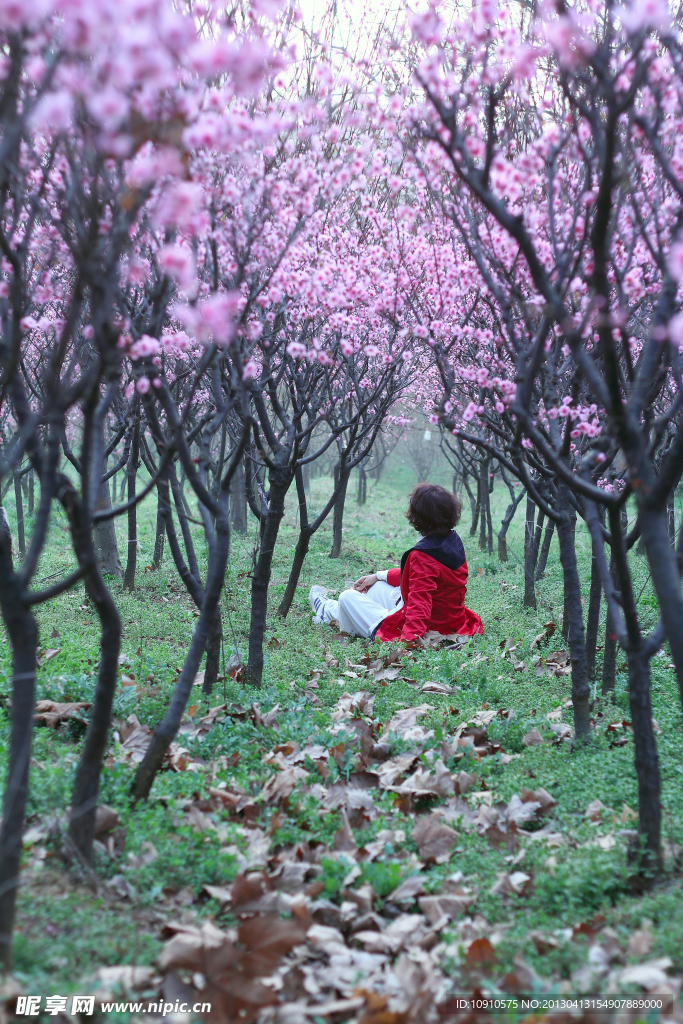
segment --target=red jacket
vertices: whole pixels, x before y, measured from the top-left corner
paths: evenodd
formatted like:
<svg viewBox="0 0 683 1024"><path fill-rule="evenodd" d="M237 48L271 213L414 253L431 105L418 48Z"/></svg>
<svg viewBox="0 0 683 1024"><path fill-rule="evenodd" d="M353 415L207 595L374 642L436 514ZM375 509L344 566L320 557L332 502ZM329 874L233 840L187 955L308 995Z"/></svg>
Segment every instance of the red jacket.
<svg viewBox="0 0 683 1024"><path fill-rule="evenodd" d="M387 581L392 586L400 586L404 603L403 607L384 618L376 632L376 637L383 641L392 641L397 639L410 640L423 636L431 630L444 634L454 633L470 635L483 633L483 623L478 615L464 606L468 573L466 560L457 570L449 569L425 552L413 549L408 556L402 573L398 568L388 570Z"/></svg>

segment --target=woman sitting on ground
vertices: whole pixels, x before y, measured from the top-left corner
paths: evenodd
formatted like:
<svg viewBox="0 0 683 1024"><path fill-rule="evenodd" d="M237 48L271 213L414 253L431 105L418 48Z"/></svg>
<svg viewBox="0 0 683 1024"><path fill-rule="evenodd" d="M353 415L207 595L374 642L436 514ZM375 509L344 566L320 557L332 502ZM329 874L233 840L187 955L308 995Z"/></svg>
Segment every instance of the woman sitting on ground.
<svg viewBox="0 0 683 1024"><path fill-rule="evenodd" d="M461 500L441 486L421 483L411 493L406 517L420 535L419 542L402 556L401 567L372 573L357 580L353 588L342 592L338 600L329 599L321 586L312 586L309 599L318 623L338 622L341 631L350 635L375 638L384 641L411 641L431 631L446 634L472 635L483 632L482 619L464 605L468 572L463 543L454 529L461 515Z"/></svg>

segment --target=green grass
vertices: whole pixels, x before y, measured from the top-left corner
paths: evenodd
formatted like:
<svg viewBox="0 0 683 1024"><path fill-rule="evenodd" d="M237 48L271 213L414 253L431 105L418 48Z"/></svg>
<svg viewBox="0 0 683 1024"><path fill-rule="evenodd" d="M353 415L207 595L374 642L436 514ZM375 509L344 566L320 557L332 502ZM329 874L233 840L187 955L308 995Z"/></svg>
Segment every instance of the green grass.
<svg viewBox="0 0 683 1024"><path fill-rule="evenodd" d="M226 820L207 833L194 831L185 811L186 801L222 781L257 796L272 771L261 763L265 753L287 740L334 745L328 713L342 693L369 685L343 676L345 656L354 661L372 644L364 640L339 645L328 630L312 625L307 593L314 581L338 590L364 572L394 564L415 536L403 517L407 494L415 481L409 466L396 455L380 484L368 486L368 504L357 507L353 491L348 497L342 558L330 561L331 522L315 536L293 607L285 623L274 614L286 582L296 534L296 505L290 500L274 562L264 682L259 692L224 679L207 705L197 691L198 717L209 704L282 706L277 728L265 729L236 714L214 728L203 743L182 743L207 764L204 772L160 773L148 804L132 811L127 798L133 767L112 760L103 774L101 800L117 808L127 832L125 853L120 859L98 858L96 881L72 878L61 864L57 839L27 849L15 944L15 973L29 992L83 991L78 983L102 965L152 964L161 944L160 927L164 920L218 915L218 905L201 893L205 884L229 884L247 847L243 828ZM429 891L438 892L446 877L459 869L479 893L474 912L506 928L497 952L501 969L509 968L519 952L540 972L567 978L586 957L585 941L566 941L541 956L528 936L533 930L550 931L593 920L600 913L621 937L649 921L655 938L649 956L670 956L677 971L683 971L683 890L673 867L653 892L634 896L623 841L607 852L585 843L622 825L597 828L585 821L586 806L597 797L617 813L638 806L632 743L611 749L603 730L586 749L572 752L567 744L524 749L520 738L533 726L547 731L546 715L570 695L570 679L536 675L529 643L551 617L557 621L562 610L562 581L555 539L535 612L522 608L522 508L510 531L506 564L478 550L466 507L461 528L471 573L467 602L484 620L485 632L463 653L419 653L408 674L418 682L438 680L457 684L455 696L425 695L399 680L377 688L373 717L385 723L400 706L426 702L435 708L422 722L438 739L485 704L510 711L490 732L508 753L522 753L505 767L489 757L474 765L461 761L498 800L542 785L557 799L552 825L571 839L559 852L530 841L522 868L534 881L525 895L505 901L489 892L499 872L507 869L506 854L475 833L462 833L449 863L426 871ZM194 625L194 609L166 552L161 572L145 571L151 561L155 506L150 498L141 511L137 590L127 594L111 581L123 620L122 667L139 685L117 689L114 717L156 724L168 699ZM42 647L61 649L39 672L38 697L62 701L89 700L93 692L98 654L97 619L79 586L38 611ZM28 823L51 821L53 838L62 831L83 732L77 726L70 730L35 729ZM665 837L683 846L683 741L681 705L667 654L654 660L652 678L662 776ZM223 597L225 660L235 651L245 655L249 617L249 577L256 534L252 524L248 536L233 535L229 574ZM381 900L406 873L414 845L411 820L395 806L391 793L376 794L382 813L356 840L369 843L381 828L402 829L406 836L363 870ZM322 814L311 796L291 801L288 813L276 821L266 807L261 827L272 826L274 847L304 840L331 844L341 822L337 812ZM73 562L63 519L56 513L37 578L71 568ZM654 626L657 610L644 558L631 555L643 624ZM307 703L303 688L312 668L322 668L324 648L340 660L340 668L323 671L317 692L321 707ZM595 712L619 720L628 708L624 669L619 671L614 705L596 696ZM577 525L576 545L587 600L590 544L585 526ZM338 863L324 863L325 898L337 899L343 881ZM500 643L510 638L521 644L516 653L528 668L518 673L501 656ZM4 639L0 653L0 694L9 697L9 653ZM320 508L331 485L328 478L315 478L311 486L311 505ZM157 857L145 867L130 867L126 858L144 851L151 842ZM494 524L500 523L508 494L498 481L494 495ZM0 714L0 756L5 763L9 733L7 709ZM118 876L129 886L126 900L111 882ZM118 522L120 552L125 551L124 523ZM331 762L328 785L343 769ZM197 530L198 557L204 559L203 542ZM559 629L549 649L563 646Z"/></svg>

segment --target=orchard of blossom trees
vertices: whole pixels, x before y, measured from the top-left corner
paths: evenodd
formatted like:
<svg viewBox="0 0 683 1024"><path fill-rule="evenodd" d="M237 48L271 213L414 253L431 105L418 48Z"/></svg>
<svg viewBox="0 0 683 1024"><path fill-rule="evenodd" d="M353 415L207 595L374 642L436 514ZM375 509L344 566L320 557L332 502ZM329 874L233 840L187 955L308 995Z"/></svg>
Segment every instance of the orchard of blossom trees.
<svg viewBox="0 0 683 1024"><path fill-rule="evenodd" d="M122 634L117 593L137 586L137 506L150 495L157 503L156 566L166 545L198 614L176 686L133 778L131 801L145 801L182 720L204 654L206 694L216 682L223 629L221 605L232 535L252 515L260 524L250 588L250 629L244 684L261 685L273 555L290 491L300 509L298 543L279 615L287 616L313 534L332 515L338 556L348 480L417 409L426 411L472 501L483 544L494 544L488 481L495 470L512 496L497 542L503 559L507 527L525 496L527 603L556 531L564 582L564 622L571 658L575 748L589 742L601 598L607 606L602 689L613 688L616 644L626 653L639 796L638 835L631 852L640 872L655 878L661 867L660 776L650 697L650 660L668 642L683 701L683 535L671 535L672 495L683 473L683 312L683 52L680 29L663 0L525 5L492 2L423 4L377 34L370 56L354 60L325 33L308 34L293 3L259 0L235 6L156 0L0 0L0 483L5 504L16 501L17 531L0 522L0 606L12 654L12 732L0 838L0 960L9 963L31 756L38 640L35 609L82 581L99 618L100 644L96 692L70 800L69 857L91 865L99 785L109 737ZM41 590L36 575L56 506L67 515L73 571ZM662 618L648 634L641 623L628 554L637 542L644 547ZM319 513L308 512L305 479L316 459L334 458L333 494ZM586 623L574 541L577 517L591 530L593 558ZM207 557L204 568L189 523L186 486L196 499ZM120 565L113 526L116 516L127 521L128 548ZM29 536L23 531L27 481L35 507ZM125 495L112 494L110 480L124 474ZM626 528L627 502L638 511L634 528Z"/></svg>

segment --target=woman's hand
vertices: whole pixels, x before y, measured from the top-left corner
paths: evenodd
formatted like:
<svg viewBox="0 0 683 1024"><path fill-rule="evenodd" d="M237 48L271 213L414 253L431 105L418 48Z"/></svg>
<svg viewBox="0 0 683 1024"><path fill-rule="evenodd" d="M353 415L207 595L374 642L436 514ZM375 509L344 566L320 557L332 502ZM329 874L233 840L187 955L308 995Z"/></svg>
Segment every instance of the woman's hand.
<svg viewBox="0 0 683 1024"><path fill-rule="evenodd" d="M353 585L353 589L358 591L364 593L378 581L378 577L376 573L373 573L368 575L360 577Z"/></svg>

